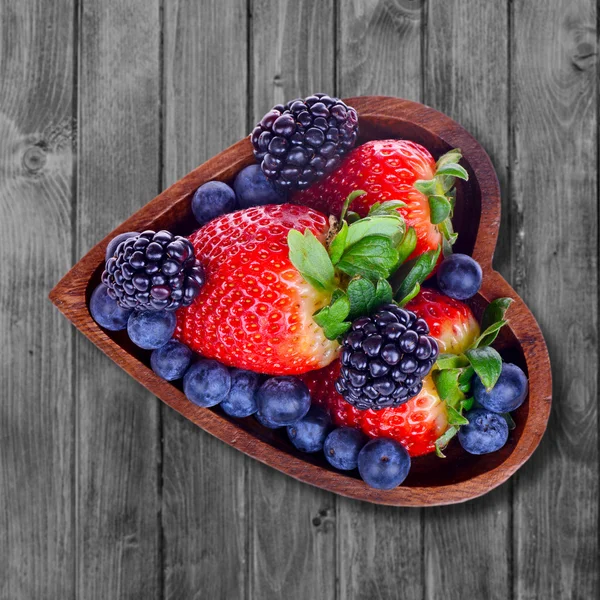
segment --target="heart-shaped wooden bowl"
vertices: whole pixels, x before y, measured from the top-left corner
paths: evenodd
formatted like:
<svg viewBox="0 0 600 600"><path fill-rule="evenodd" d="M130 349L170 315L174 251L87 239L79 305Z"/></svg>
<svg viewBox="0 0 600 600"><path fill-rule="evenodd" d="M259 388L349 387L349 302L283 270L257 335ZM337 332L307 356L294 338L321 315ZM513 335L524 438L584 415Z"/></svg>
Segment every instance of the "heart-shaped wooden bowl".
<svg viewBox="0 0 600 600"><path fill-rule="evenodd" d="M230 445L266 464L302 481L345 496L376 503L401 506L426 506L458 503L485 494L505 481L531 456L545 431L551 406L551 371L546 345L536 321L522 300L491 265L500 221L500 191L496 175L488 156L475 139L450 118L424 105L391 97L357 97L345 101L358 110L361 142L372 139L405 138L421 143L437 158L451 148L460 148L470 177L468 183L459 183L454 223L459 235L456 250L470 254L481 264L484 275L482 289L471 303L478 319L489 301L507 295L515 300L508 313L509 325L504 328L496 344L504 358L521 366L528 373L530 387L529 398L514 414L516 426L504 448L493 454L478 456L466 454L455 440L449 445L446 460L430 455L414 459L409 476L403 485L391 491L381 491L369 487L354 473L349 474L333 470L321 455L299 453L289 442L284 430L273 431L262 427L254 418L238 419L227 417L220 408L206 409L197 407L185 398L180 386L161 380L149 367L149 353L133 346L125 332L111 333L103 330L92 319L88 310L89 296L100 280L107 243L121 232L165 229L188 236L196 227L191 210L190 196L202 184L213 179L231 182L237 172L254 161L249 139L243 139L194 170L158 196L112 232L75 265L51 292L50 298L66 317L107 355L164 402L205 430Z"/></svg>

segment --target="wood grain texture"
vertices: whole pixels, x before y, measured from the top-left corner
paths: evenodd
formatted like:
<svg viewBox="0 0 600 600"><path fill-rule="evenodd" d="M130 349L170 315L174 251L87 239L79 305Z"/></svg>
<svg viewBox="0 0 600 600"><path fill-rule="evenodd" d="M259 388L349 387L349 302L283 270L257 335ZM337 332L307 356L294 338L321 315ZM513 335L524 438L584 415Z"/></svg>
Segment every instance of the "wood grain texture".
<svg viewBox="0 0 600 600"><path fill-rule="evenodd" d="M162 514L164 541L165 598L244 598L247 579L247 500L244 456L202 431L168 407L163 407L163 469ZM247 14L245 0L215 0L199 3L192 0L166 1L164 16L164 99L165 144L163 153L165 169L163 186L172 184L186 173L246 134L246 108L244 100L247 90Z"/></svg>
<svg viewBox="0 0 600 600"><path fill-rule="evenodd" d="M491 157L503 191L507 192L508 140L508 2L481 2L477 0L428 0L424 74L424 102L455 119L478 139ZM424 511L424 553L426 598L462 599L467 588L471 597L504 600L510 597L511 589L512 533L511 524L511 482L484 497L466 504ZM494 264L502 270L510 263L512 240L508 210L505 202ZM460 553L447 551L460 540ZM490 120L491 109L497 117Z"/></svg>
<svg viewBox="0 0 600 600"><path fill-rule="evenodd" d="M552 360L556 402L548 434L540 449L515 482L515 554L514 595L521 600L540 598L596 598L600 596L598 553L598 348L597 325L598 289L597 56L596 3L591 0L556 0L548 3L515 2L513 6L512 76L513 157L512 199L521 241L517 262L518 288L535 312L546 335Z"/></svg>
<svg viewBox="0 0 600 600"><path fill-rule="evenodd" d="M357 0L338 0L337 71L337 93L343 96L380 93L420 101L423 90L422 56L424 0L376 0L368 2ZM365 504L343 499L338 500L339 540L338 572L340 597L351 599L373 598L406 600L421 599L424 593L422 511L414 509L387 509L379 507L366 508ZM393 564L380 558L393 556ZM356 565L368 565L373 567L356 569ZM414 548L411 553L401 549Z"/></svg>
<svg viewBox="0 0 600 600"><path fill-rule="evenodd" d="M73 1L64 0L50 4L42 0L19 3L0 1L0 198L0 386L0 598L14 599L74 597L74 482L71 475L74 467L72 359L73 355L73 332L44 297L72 260L71 230L73 159Z"/></svg>
<svg viewBox="0 0 600 600"><path fill-rule="evenodd" d="M76 347L76 392L78 419L77 540L78 579L77 598L153 598L161 595L160 528L160 445L157 401L96 350L79 338ZM78 253L85 250L135 209L146 203L158 190L160 169L159 150L159 52L160 26L158 1L148 2L140 0L107 3L83 2L80 10L79 97L78 115L79 119L77 235Z"/></svg>
<svg viewBox="0 0 600 600"><path fill-rule="evenodd" d="M254 461L248 463L248 512L250 521L249 570L249 597L276 600L284 596L291 598L334 598L336 583L336 499L332 494L305 485ZM299 2L292 0L253 0L251 4L251 44L250 71L253 75L250 88L251 126L255 124L273 105L317 91L333 93L335 83L334 0Z"/></svg>

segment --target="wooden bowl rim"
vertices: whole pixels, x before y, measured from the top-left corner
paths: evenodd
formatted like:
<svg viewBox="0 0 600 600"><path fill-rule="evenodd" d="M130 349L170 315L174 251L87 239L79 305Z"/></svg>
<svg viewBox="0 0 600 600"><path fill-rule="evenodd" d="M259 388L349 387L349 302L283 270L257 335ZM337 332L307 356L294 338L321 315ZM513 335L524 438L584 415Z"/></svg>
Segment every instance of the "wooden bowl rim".
<svg viewBox="0 0 600 600"><path fill-rule="evenodd" d="M551 407L551 375L548 351L537 322L523 301L503 278L491 267L500 221L500 188L490 159L478 142L463 128L444 114L419 103L387 96L364 96L346 99L347 103L357 109L360 118L386 122L391 120L416 125L441 139L450 146L460 148L479 185L481 196L481 215L473 252L474 257L482 266L484 278L480 295L488 302L498 297L509 296L515 300L510 310L510 327L522 349L529 374L529 413L521 436L511 453L504 462L492 469L462 482L443 486L401 487L388 491L375 490L358 479L307 461L299 455L291 454L264 441L213 411L195 406L174 386L158 377L151 369L123 349L94 322L87 308L86 293L90 279L103 261L107 243L118 233L146 229L149 221L159 219L176 206L189 201L190 194L208 179L227 179L227 173L234 173L253 161L249 139L245 138L202 164L160 194L116 228L79 260L50 293L50 299L74 325L116 363L165 403L209 433L259 461L301 481L347 497L380 504L400 506L434 506L463 502L485 494L509 479L536 449L546 429Z"/></svg>

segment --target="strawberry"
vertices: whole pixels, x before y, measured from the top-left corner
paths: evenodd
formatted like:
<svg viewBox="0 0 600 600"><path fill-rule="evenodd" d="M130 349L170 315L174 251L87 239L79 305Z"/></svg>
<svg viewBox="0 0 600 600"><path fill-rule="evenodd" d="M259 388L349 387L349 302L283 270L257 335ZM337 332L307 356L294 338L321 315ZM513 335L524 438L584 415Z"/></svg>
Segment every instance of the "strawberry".
<svg viewBox="0 0 600 600"><path fill-rule="evenodd" d="M427 322L430 333L438 342L441 353L460 354L466 351L480 335L480 327L470 308L462 302L453 299L433 289L424 288L407 304L406 308L412 311Z"/></svg>
<svg viewBox="0 0 600 600"><path fill-rule="evenodd" d="M349 193L360 188L367 193L355 200L349 208L364 217L371 206L377 202L396 200L403 201L406 205L398 209L409 227L413 227L417 237L416 247L409 258L414 258L428 251L438 249L444 234L452 244L455 238L450 222L453 200L452 187L456 176L467 180L467 172L456 162L461 158L459 150L454 150L443 156L437 163L427 149L413 141L389 139L370 141L352 150L344 160L338 169L308 189L296 192L291 199L295 202L310 206L322 212L337 215Z"/></svg>
<svg viewBox="0 0 600 600"><path fill-rule="evenodd" d="M330 291L314 289L289 262L287 238L289 230L311 231L319 242L324 242L329 229L328 218L307 207L285 204L260 206L224 215L215 219L197 231L189 238L206 273L206 282L195 302L189 307L177 311L178 326L175 337L203 356L216 359L227 365L268 374L291 375L325 367L337 356L338 343L327 339L312 317L315 312L328 304L331 298Z"/></svg>
<svg viewBox="0 0 600 600"><path fill-rule="evenodd" d="M335 391L334 382L339 374L340 362L336 361L321 370L305 374L301 377L309 389L314 403L328 410L334 423L338 426L346 426L360 429L371 438L386 437L394 439L402 444L413 457L426 454L435 450L435 442L448 428L446 404L440 399L430 374L423 381L423 388L418 395L399 407L376 410L358 410L344 400L342 396Z"/></svg>

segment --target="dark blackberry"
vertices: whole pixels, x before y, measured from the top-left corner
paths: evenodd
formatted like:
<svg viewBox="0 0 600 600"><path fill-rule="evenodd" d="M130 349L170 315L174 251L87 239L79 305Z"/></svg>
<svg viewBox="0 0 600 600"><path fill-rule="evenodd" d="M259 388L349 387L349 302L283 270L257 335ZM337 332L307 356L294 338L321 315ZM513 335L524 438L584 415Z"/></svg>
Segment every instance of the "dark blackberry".
<svg viewBox="0 0 600 600"><path fill-rule="evenodd" d="M125 240L118 244L113 254L106 262L105 269L102 275L102 281L107 287L108 294L123 308L131 308L141 311L145 310L154 311L164 310L173 311L182 306L189 306L198 295L205 280L204 269L194 255L194 248L186 238L174 235L164 230L157 232L148 230Z"/></svg>
<svg viewBox="0 0 600 600"><path fill-rule="evenodd" d="M338 167L342 159L355 145L358 132L358 117L356 111L339 99L323 94L315 94L304 99L295 99L284 105L277 105L266 114L253 130L251 137L255 157L261 164L262 171L278 192L307 188L313 183Z"/></svg>
<svg viewBox="0 0 600 600"><path fill-rule="evenodd" d="M341 373L335 384L336 390L351 404L361 410L371 409L375 410L402 405L421 391L423 377L428 374L440 351L435 339L428 335L429 329L426 322L413 313L394 304L386 304L369 317L360 317L353 322L352 327L344 337L341 352Z"/></svg>

